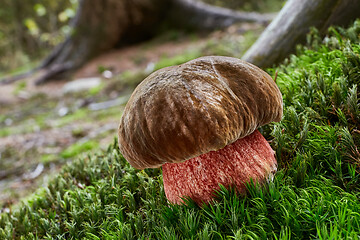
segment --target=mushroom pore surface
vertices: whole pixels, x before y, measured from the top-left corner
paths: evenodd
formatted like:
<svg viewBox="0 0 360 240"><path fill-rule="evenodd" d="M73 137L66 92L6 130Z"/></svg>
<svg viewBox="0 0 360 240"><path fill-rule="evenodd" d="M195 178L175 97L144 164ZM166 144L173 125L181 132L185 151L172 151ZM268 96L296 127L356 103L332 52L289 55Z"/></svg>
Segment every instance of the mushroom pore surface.
<svg viewBox="0 0 360 240"><path fill-rule="evenodd" d="M214 56L199 58L177 66L168 67L157 71L148 76L134 91L125 108L121 119L118 133L120 150L129 163L134 167L139 169L159 167L165 163L178 163L212 151L216 151L254 132L258 127L273 121L280 121L282 116L282 99L280 91L271 77L261 69L251 64L235 58Z"/></svg>

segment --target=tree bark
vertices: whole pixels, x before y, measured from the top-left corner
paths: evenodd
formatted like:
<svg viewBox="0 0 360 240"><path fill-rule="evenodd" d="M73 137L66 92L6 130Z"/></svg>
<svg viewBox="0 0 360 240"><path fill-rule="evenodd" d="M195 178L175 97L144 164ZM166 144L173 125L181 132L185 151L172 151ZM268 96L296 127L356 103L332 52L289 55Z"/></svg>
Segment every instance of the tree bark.
<svg viewBox="0 0 360 240"><path fill-rule="evenodd" d="M300 43L304 43L306 39L306 35L309 31L311 26L319 29L320 33L325 33L329 26L334 25L346 25L360 16L360 0L354 0L288 0L288 1L278 15L265 30L259 38L244 55L242 59L263 68L271 66L281 61L295 51L296 45Z"/></svg>
<svg viewBox="0 0 360 240"><path fill-rule="evenodd" d="M38 78L37 83L40 84L52 78L64 77L81 66L87 61L100 53L110 49L117 45L129 43L146 38L152 34L153 27L160 21L164 9L167 5L167 0L91 0L93 1L80 0L77 14L72 23L73 32L63 43L56 47L48 57L43 62L39 68L45 70L43 74Z"/></svg>
<svg viewBox="0 0 360 240"><path fill-rule="evenodd" d="M80 0L77 14L71 24L73 32L63 43L57 46L35 71L31 71L22 75L13 77L3 82L11 82L33 74L35 72L41 72L36 82L40 84L52 79L63 78L70 74L81 66L93 57L116 46L121 46L143 40L156 34L161 24L165 19L170 21L173 25L199 30L211 30L226 27L236 22L242 21L259 22L263 23L268 22L273 18L274 14L265 14L238 12L227 9L216 7L194 0L91 0L93 1Z"/></svg>
<svg viewBox="0 0 360 240"><path fill-rule="evenodd" d="M210 5L200 1L196 0L172 0L173 4L170 13L170 20L176 25L183 27L187 27L191 29L202 30L211 30L224 28L229 26L237 22L251 22L268 23L275 17L276 13L269 13L263 14L255 12L243 12Z"/></svg>

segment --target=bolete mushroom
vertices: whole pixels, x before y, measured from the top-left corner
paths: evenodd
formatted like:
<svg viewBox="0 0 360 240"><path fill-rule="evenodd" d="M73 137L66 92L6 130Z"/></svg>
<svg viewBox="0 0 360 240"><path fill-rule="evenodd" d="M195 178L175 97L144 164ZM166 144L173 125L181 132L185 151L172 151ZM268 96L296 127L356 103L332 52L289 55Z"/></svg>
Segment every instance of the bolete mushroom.
<svg viewBox="0 0 360 240"><path fill-rule="evenodd" d="M124 109L119 128L119 147L123 155L132 166L138 169L162 167L164 188L168 200L173 203L182 203L184 197L189 197L200 205L207 203L214 197L214 192L219 189L220 184L227 187L234 186L240 194L245 192L245 183L251 180L262 183L271 178L277 169L277 163L272 149L266 140L256 128L273 121L280 121L282 116L282 96L275 82L266 72L251 64L235 58L216 56L207 56L198 58L177 66L173 66L161 69L153 73L137 86Z"/></svg>

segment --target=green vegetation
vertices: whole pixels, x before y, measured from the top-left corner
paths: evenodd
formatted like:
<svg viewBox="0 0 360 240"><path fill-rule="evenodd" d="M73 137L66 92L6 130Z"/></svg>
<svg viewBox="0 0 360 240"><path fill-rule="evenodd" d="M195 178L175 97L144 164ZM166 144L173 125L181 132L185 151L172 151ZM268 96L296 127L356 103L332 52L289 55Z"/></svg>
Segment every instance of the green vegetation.
<svg viewBox="0 0 360 240"><path fill-rule="evenodd" d="M70 19L74 17L78 1L74 0L62 0L58 1L44 0L29 0L25 1L17 0L2 0L0 11L0 56L2 56L0 60L0 76L2 72L14 74L20 72L33 68L36 62L34 59L40 60L43 57L56 45L64 40L65 35L69 33L71 29L68 24ZM16 68L16 70L9 71Z"/></svg>
<svg viewBox="0 0 360 240"><path fill-rule="evenodd" d="M194 50L186 52L183 54L168 58L166 57L161 58L155 65L154 70L155 71L165 67L177 65L184 63L193 59L201 56L201 52L199 51Z"/></svg>
<svg viewBox="0 0 360 240"><path fill-rule="evenodd" d="M360 226L360 153L358 148L360 140L359 124L360 118L359 90L360 74L360 20L348 29L330 28L328 36L324 40L319 37L315 30L309 35L307 47L301 47L297 56L291 56L287 62L276 69L269 70L273 75L278 71L277 83L282 91L284 99L284 117L281 122L272 124L261 129L265 137L271 141L279 163L279 170L273 182L263 188L249 183L247 197L238 197L233 191L222 188L218 193L218 201L202 209L189 200L186 205L174 206L167 203L164 193L160 169L149 169L140 171L133 169L119 153L116 141L105 151L82 158L66 166L58 176L50 182L47 188L42 189L29 200L19 206L10 213L2 213L0 220L0 239L22 238L31 239L205 239L358 239Z"/></svg>
<svg viewBox="0 0 360 240"><path fill-rule="evenodd" d="M83 152L89 152L89 151L98 147L99 147L99 143L98 145L97 141L86 141L84 142L79 142L72 145L61 153L60 154L61 157L66 158L71 158L76 156Z"/></svg>

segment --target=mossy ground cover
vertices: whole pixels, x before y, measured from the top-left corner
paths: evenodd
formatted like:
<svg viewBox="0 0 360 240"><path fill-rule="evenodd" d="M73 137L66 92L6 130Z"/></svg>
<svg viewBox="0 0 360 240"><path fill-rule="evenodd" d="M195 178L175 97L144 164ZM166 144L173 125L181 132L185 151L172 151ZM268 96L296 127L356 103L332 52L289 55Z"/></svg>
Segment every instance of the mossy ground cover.
<svg viewBox="0 0 360 240"><path fill-rule="evenodd" d="M278 71L277 83L282 91L284 99L284 117L281 122L272 124L261 129L262 133L270 142L275 151L279 164L279 170L273 182L262 187L249 183L247 196L239 198L234 191L222 188L213 204L201 209L189 200L186 205L176 206L168 204L164 194L160 169L136 170L129 166L118 150L116 140L104 151L81 158L65 167L59 175L44 188L9 213L2 214L0 220L0 239L22 238L27 239L310 239L360 239L360 153L358 148L360 140L359 124L360 118L359 90L360 72L360 20L348 29L331 28L325 40L318 37L315 30L310 36L307 47L301 47L297 56L293 56L283 65L268 71L274 75Z"/></svg>

